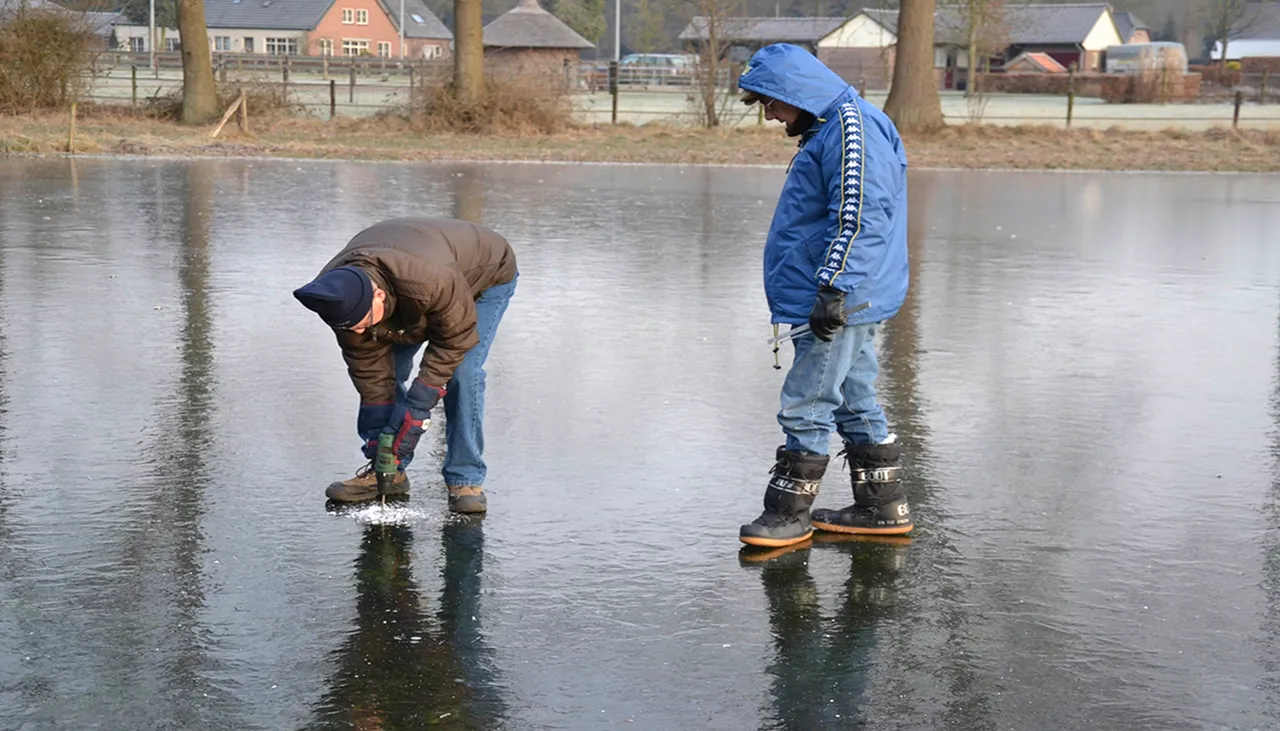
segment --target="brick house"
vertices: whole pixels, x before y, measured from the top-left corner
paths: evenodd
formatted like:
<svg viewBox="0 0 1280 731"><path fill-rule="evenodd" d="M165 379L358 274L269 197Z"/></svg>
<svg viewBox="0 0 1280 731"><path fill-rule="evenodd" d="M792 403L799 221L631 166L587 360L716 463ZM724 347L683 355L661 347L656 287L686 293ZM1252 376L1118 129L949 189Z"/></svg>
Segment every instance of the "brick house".
<svg viewBox="0 0 1280 731"><path fill-rule="evenodd" d="M272 55L294 55L369 56L443 59L449 57L452 34L421 0L402 0L405 22L403 45L399 25L401 6L399 0L205 0L205 13L209 45L213 53L254 53ZM115 29L119 47L139 52L147 51L148 26L116 23ZM164 46L156 50L175 50L181 44L178 29L163 29Z"/></svg>

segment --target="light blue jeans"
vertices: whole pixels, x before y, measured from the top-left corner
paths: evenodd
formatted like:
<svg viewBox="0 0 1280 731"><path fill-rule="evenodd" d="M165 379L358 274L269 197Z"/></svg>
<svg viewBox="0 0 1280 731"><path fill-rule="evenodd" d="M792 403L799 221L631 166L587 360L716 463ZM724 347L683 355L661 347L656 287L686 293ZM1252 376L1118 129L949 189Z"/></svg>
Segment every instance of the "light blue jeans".
<svg viewBox="0 0 1280 731"><path fill-rule="evenodd" d="M479 342L467 352L448 383L444 399L446 447L447 452L442 467L442 474L449 487L482 486L488 470L483 460L484 439L483 422L487 373L483 367L501 320L515 291L518 275L511 282L491 287L483 291L475 304ZM393 346L397 382L396 397L399 401L406 396L405 386L416 373L415 357L422 344Z"/></svg>
<svg viewBox="0 0 1280 731"><path fill-rule="evenodd" d="M877 401L874 385L879 369L873 341L879 323L845 326L830 342L824 342L809 334L794 339L795 353L794 362L783 383L778 420L786 436L786 448L791 451L801 450L820 455L828 454L832 431L838 431L843 440L856 444L876 444L887 440L888 430L885 415Z"/></svg>

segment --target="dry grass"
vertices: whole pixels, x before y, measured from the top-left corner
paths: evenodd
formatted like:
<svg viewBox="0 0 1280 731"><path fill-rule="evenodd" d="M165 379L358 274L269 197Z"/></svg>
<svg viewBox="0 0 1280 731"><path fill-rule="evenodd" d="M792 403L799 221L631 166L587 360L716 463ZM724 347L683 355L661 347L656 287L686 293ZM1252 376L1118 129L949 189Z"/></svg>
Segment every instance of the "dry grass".
<svg viewBox="0 0 1280 731"><path fill-rule="evenodd" d="M316 120L283 118L268 120L258 118L250 101L250 135L241 135L231 123L215 141L208 138L209 128L191 128L151 118L141 112L90 106L77 127L77 152L142 155L241 156L389 160L493 160L639 162L693 164L786 164L795 153L795 142L773 127L705 130L654 126L566 127L548 135L517 124L517 131L495 134L432 133L423 121L402 118ZM1280 130L1235 132L1230 130L1137 132L1117 130L1064 130L1046 127L952 127L932 135L906 139L911 165L915 168L1280 171ZM39 114L17 117L0 117L0 154L55 154L65 152L67 118L60 114Z"/></svg>

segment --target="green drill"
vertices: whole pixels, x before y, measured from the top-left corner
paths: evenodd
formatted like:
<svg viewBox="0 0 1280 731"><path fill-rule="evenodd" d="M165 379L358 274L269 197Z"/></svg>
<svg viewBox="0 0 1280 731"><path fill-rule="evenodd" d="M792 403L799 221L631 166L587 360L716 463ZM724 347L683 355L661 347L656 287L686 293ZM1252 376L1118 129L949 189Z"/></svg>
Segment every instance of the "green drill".
<svg viewBox="0 0 1280 731"><path fill-rule="evenodd" d="M384 506L386 490L393 484L397 469L397 461L393 450L395 434L390 433L380 433L378 440L378 449L374 466L378 494Z"/></svg>

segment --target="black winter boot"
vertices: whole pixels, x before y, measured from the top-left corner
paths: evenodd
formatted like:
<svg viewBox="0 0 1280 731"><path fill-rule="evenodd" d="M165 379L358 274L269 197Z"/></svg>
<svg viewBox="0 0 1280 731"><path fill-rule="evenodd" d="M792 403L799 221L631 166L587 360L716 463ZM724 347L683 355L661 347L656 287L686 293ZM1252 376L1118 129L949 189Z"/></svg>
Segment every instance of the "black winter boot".
<svg viewBox="0 0 1280 731"><path fill-rule="evenodd" d="M812 525L819 530L844 533L876 535L899 535L909 533L913 528L908 501L901 480L901 450L899 444L857 445L846 443L843 453L850 468L855 503L840 510L820 509L812 512Z"/></svg>
<svg viewBox="0 0 1280 731"><path fill-rule="evenodd" d="M756 520L740 528L740 540L747 545L771 547L787 546L810 538L812 534L809 517L809 510L818 492L821 481L829 461L829 456L787 451L784 447L778 447L775 464L771 471L773 476L768 484L764 499L764 511Z"/></svg>

